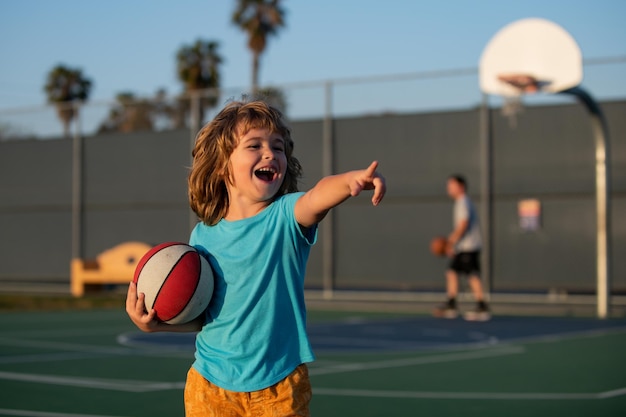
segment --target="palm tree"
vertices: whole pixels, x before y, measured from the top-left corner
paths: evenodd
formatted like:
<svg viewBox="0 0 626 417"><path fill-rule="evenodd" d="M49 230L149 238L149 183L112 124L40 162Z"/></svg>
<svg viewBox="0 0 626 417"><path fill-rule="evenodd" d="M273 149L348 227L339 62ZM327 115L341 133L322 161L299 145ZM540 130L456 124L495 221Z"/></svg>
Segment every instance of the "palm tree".
<svg viewBox="0 0 626 417"><path fill-rule="evenodd" d="M44 89L46 93L48 102L53 103L56 107L58 116L63 124L65 137L69 137L69 127L71 122L77 114L77 110L73 102L78 100L83 101L88 100L92 85L92 81L85 77L80 69L72 69L62 65L58 65L49 72Z"/></svg>
<svg viewBox="0 0 626 417"><path fill-rule="evenodd" d="M214 90L207 95L203 95L200 101L199 115L201 120L206 107L213 107L217 103L218 97L216 92L220 85L219 65L223 60L218 51L219 43L215 41L203 41L199 39L191 46L185 45L180 48L177 54L177 69L178 77L184 84L185 93L191 96L192 93L208 89Z"/></svg>
<svg viewBox="0 0 626 417"><path fill-rule="evenodd" d="M152 119L153 105L151 100L138 98L135 94L129 91L125 91L117 94L116 99L116 103L111 109L107 118L101 123L98 132L123 132L150 131L154 130L154 124Z"/></svg>
<svg viewBox="0 0 626 417"><path fill-rule="evenodd" d="M237 0L237 6L232 18L233 23L239 26L248 36L248 46L251 51L253 56L252 67L252 93L255 94L258 89L260 57L266 48L269 35L275 35L279 29L284 26L284 17L285 13L284 9L280 7L280 0Z"/></svg>
<svg viewBox="0 0 626 417"><path fill-rule="evenodd" d="M116 95L116 101L111 108L107 117L101 123L98 129L98 133L111 132L125 132L152 131L183 127L178 123L179 109L168 100L166 89L161 88L156 91L154 97L144 98L139 97L131 91L125 91L121 92Z"/></svg>

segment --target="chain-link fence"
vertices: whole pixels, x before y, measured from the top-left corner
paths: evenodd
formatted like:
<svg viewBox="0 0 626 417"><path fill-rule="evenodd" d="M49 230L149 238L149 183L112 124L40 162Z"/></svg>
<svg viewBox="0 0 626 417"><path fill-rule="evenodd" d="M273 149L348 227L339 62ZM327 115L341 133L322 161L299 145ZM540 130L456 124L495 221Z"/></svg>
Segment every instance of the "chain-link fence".
<svg viewBox="0 0 626 417"><path fill-rule="evenodd" d="M264 87L259 93L283 109L291 120L299 120L390 114L396 114L473 108L479 106L482 100L478 85L478 69L473 67L445 70L291 83ZM114 100L37 106L15 109L0 109L0 140L36 138L40 139L57 138L77 133L83 136L106 132L160 131L185 127L196 131L201 123L210 119L227 101L240 98L250 93L244 88L225 88L227 89L201 91L193 95L169 96L161 92L151 97L120 96ZM626 70L626 56L585 60L583 85L598 101L626 98L626 80L622 77ZM524 102L545 104L572 101L566 97L538 95L524 98ZM193 118L193 97L197 97L202 116L200 122ZM66 126L63 120L70 120ZM613 84L606 80L616 80ZM493 98L496 105L499 99Z"/></svg>

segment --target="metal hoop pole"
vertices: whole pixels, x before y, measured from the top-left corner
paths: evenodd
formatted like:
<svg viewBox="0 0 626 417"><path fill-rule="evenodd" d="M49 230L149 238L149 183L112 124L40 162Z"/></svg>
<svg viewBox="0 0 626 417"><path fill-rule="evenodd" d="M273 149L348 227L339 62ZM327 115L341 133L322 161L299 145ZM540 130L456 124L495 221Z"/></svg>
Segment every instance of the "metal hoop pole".
<svg viewBox="0 0 626 417"><path fill-rule="evenodd" d="M611 204L610 195L610 152L608 128L601 108L589 93L578 86L564 91L560 93L573 95L582 102L590 113L595 143L596 175L596 204L597 226L597 316L603 319L608 317L610 306L611 249L611 213L610 208Z"/></svg>

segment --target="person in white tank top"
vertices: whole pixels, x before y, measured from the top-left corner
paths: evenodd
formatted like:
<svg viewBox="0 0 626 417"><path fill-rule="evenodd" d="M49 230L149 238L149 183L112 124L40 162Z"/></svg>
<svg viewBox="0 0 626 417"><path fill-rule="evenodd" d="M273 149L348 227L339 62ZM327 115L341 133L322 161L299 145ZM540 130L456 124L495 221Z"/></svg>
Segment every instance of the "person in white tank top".
<svg viewBox="0 0 626 417"><path fill-rule="evenodd" d="M467 277L469 285L476 302L476 309L465 312L464 319L474 321L485 321L490 319L489 309L485 300L480 275L480 251L482 244L479 221L476 210L471 200L467 194L467 183L464 177L460 175L451 175L447 181L447 195L454 200L453 217L453 231L448 235L447 254L451 259L445 274L446 278L446 285L447 301L435 309L433 313L436 317L451 318L456 318L458 314L457 298L459 285L458 280L459 274Z"/></svg>

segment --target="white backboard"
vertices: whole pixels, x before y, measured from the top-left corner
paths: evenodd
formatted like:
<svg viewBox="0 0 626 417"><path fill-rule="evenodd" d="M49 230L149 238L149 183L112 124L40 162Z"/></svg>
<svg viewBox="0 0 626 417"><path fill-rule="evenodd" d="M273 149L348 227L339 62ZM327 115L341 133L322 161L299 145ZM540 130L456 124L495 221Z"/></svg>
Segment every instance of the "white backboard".
<svg viewBox="0 0 626 417"><path fill-rule="evenodd" d="M506 26L496 33L485 48L481 56L479 66L479 78L480 88L484 93L505 96L518 96L522 91L498 79L498 76L516 74L527 75L535 78L539 83L539 92L554 93L578 86L581 82L583 76L582 65L582 55L579 47L571 35L558 25L548 20L537 18L529 18L514 22Z"/></svg>

